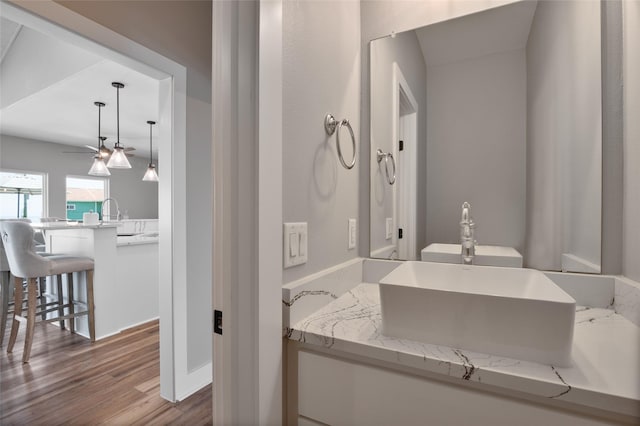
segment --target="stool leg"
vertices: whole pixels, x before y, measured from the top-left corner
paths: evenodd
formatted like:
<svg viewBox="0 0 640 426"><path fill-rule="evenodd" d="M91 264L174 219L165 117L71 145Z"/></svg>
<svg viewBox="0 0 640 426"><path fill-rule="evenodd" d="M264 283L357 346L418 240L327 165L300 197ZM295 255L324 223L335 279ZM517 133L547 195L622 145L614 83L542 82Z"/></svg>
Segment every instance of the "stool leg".
<svg viewBox="0 0 640 426"><path fill-rule="evenodd" d="M42 320L46 320L46 313L44 313L45 309L46 311L47 299L45 295L46 291L46 277L38 277L37 280L39 284L39 289L41 309L42 309L43 313L41 314Z"/></svg>
<svg viewBox="0 0 640 426"><path fill-rule="evenodd" d="M61 274L56 275L57 292L58 314L60 317L64 316L63 297L62 282L62 278ZM64 320L60 320L60 327L63 331L65 328L65 324Z"/></svg>
<svg viewBox="0 0 640 426"><path fill-rule="evenodd" d="M95 308L94 303L93 280L94 270L87 270L86 273L87 298L88 310L88 318L90 338L91 342L95 342L95 321L94 312Z"/></svg>
<svg viewBox="0 0 640 426"><path fill-rule="evenodd" d="M11 353L16 340L20 324L20 323L16 317L22 315L22 311L23 287L23 282L22 278L14 277L14 310L11 331L7 349L7 353Z"/></svg>
<svg viewBox="0 0 640 426"><path fill-rule="evenodd" d="M28 294L27 327L24 346L23 355L22 359L23 363L28 363L30 355L35 327L35 322L37 302L37 297L36 293L37 289L37 280L31 277L28 281L28 286L27 290Z"/></svg>
<svg viewBox="0 0 640 426"><path fill-rule="evenodd" d="M75 313L74 297L73 278L73 274L68 272L67 277L68 290L69 312L70 315L74 315ZM75 317L71 316L69 320L69 328L71 333L75 333Z"/></svg>
<svg viewBox="0 0 640 426"><path fill-rule="evenodd" d="M8 313L9 305L10 278L10 272L2 272L0 279L1 283L1 287L0 312L1 315L0 320L0 347L2 346L6 329L6 322Z"/></svg>

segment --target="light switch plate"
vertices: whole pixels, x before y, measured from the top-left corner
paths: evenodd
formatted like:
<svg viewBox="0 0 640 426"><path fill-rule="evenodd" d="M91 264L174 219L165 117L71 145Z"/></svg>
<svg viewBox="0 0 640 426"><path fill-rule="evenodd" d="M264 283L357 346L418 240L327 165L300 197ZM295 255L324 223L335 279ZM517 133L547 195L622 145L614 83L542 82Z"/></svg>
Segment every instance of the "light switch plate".
<svg viewBox="0 0 640 426"><path fill-rule="evenodd" d="M284 223L283 232L283 261L285 269L298 265L306 263L308 255L307 246L307 222L299 222L297 223Z"/></svg>
<svg viewBox="0 0 640 426"><path fill-rule="evenodd" d="M392 239L393 233L393 218L386 218L385 224L386 222L386 228L385 239L387 240Z"/></svg>
<svg viewBox="0 0 640 426"><path fill-rule="evenodd" d="M354 218L350 218L352 219L348 219L348 249L354 249L356 246L356 236L357 230L356 219Z"/></svg>

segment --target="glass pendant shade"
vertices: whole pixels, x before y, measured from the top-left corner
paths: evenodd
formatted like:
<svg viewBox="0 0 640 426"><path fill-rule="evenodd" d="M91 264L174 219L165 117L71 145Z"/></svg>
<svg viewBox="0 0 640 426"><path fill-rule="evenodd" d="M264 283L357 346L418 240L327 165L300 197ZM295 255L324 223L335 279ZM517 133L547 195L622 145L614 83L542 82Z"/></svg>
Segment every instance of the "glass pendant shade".
<svg viewBox="0 0 640 426"><path fill-rule="evenodd" d="M116 88L117 94L116 114L117 124L117 138L115 146L107 165L108 168L126 169L130 169L131 165L128 160L126 156L123 148L120 144L119 131L119 90L125 87L123 83L117 82L112 82L112 86Z"/></svg>
<svg viewBox="0 0 640 426"><path fill-rule="evenodd" d="M143 177L142 181L158 182L159 180L155 165L150 163Z"/></svg>
<svg viewBox="0 0 640 426"><path fill-rule="evenodd" d="M113 151L107 164L107 167L109 168L128 169L132 167L128 160L126 156L123 148L119 146L116 146Z"/></svg>
<svg viewBox="0 0 640 426"><path fill-rule="evenodd" d="M99 154L94 156L94 160L92 165L88 173L89 175L98 176L109 176L111 175L101 156Z"/></svg>

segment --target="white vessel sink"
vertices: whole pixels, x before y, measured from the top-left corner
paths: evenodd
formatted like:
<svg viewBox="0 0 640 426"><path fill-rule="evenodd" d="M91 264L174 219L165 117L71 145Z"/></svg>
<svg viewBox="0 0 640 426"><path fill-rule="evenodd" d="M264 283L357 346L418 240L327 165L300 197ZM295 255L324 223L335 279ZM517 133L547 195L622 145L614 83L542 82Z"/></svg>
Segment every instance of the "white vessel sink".
<svg viewBox="0 0 640 426"><path fill-rule="evenodd" d="M474 265L516 267L522 267L523 263L522 255L518 251L511 247L484 245L476 245L475 250ZM432 262L461 264L461 244L432 243L421 251L421 260Z"/></svg>
<svg viewBox="0 0 640 426"><path fill-rule="evenodd" d="M517 268L470 266L439 263L407 261L380 280L380 290L382 321L382 331L385 335L480 352L559 366L570 366L576 301L538 270Z"/></svg>

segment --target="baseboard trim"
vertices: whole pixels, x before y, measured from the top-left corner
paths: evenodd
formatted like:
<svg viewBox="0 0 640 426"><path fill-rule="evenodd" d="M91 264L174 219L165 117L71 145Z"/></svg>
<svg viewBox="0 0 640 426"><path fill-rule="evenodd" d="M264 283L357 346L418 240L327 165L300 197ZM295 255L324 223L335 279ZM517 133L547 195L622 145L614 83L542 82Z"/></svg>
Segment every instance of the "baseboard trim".
<svg viewBox="0 0 640 426"><path fill-rule="evenodd" d="M176 377L176 384L178 385L176 391L176 400L181 401L187 398L207 386L212 384L212 362L210 362L188 373L182 377Z"/></svg>

